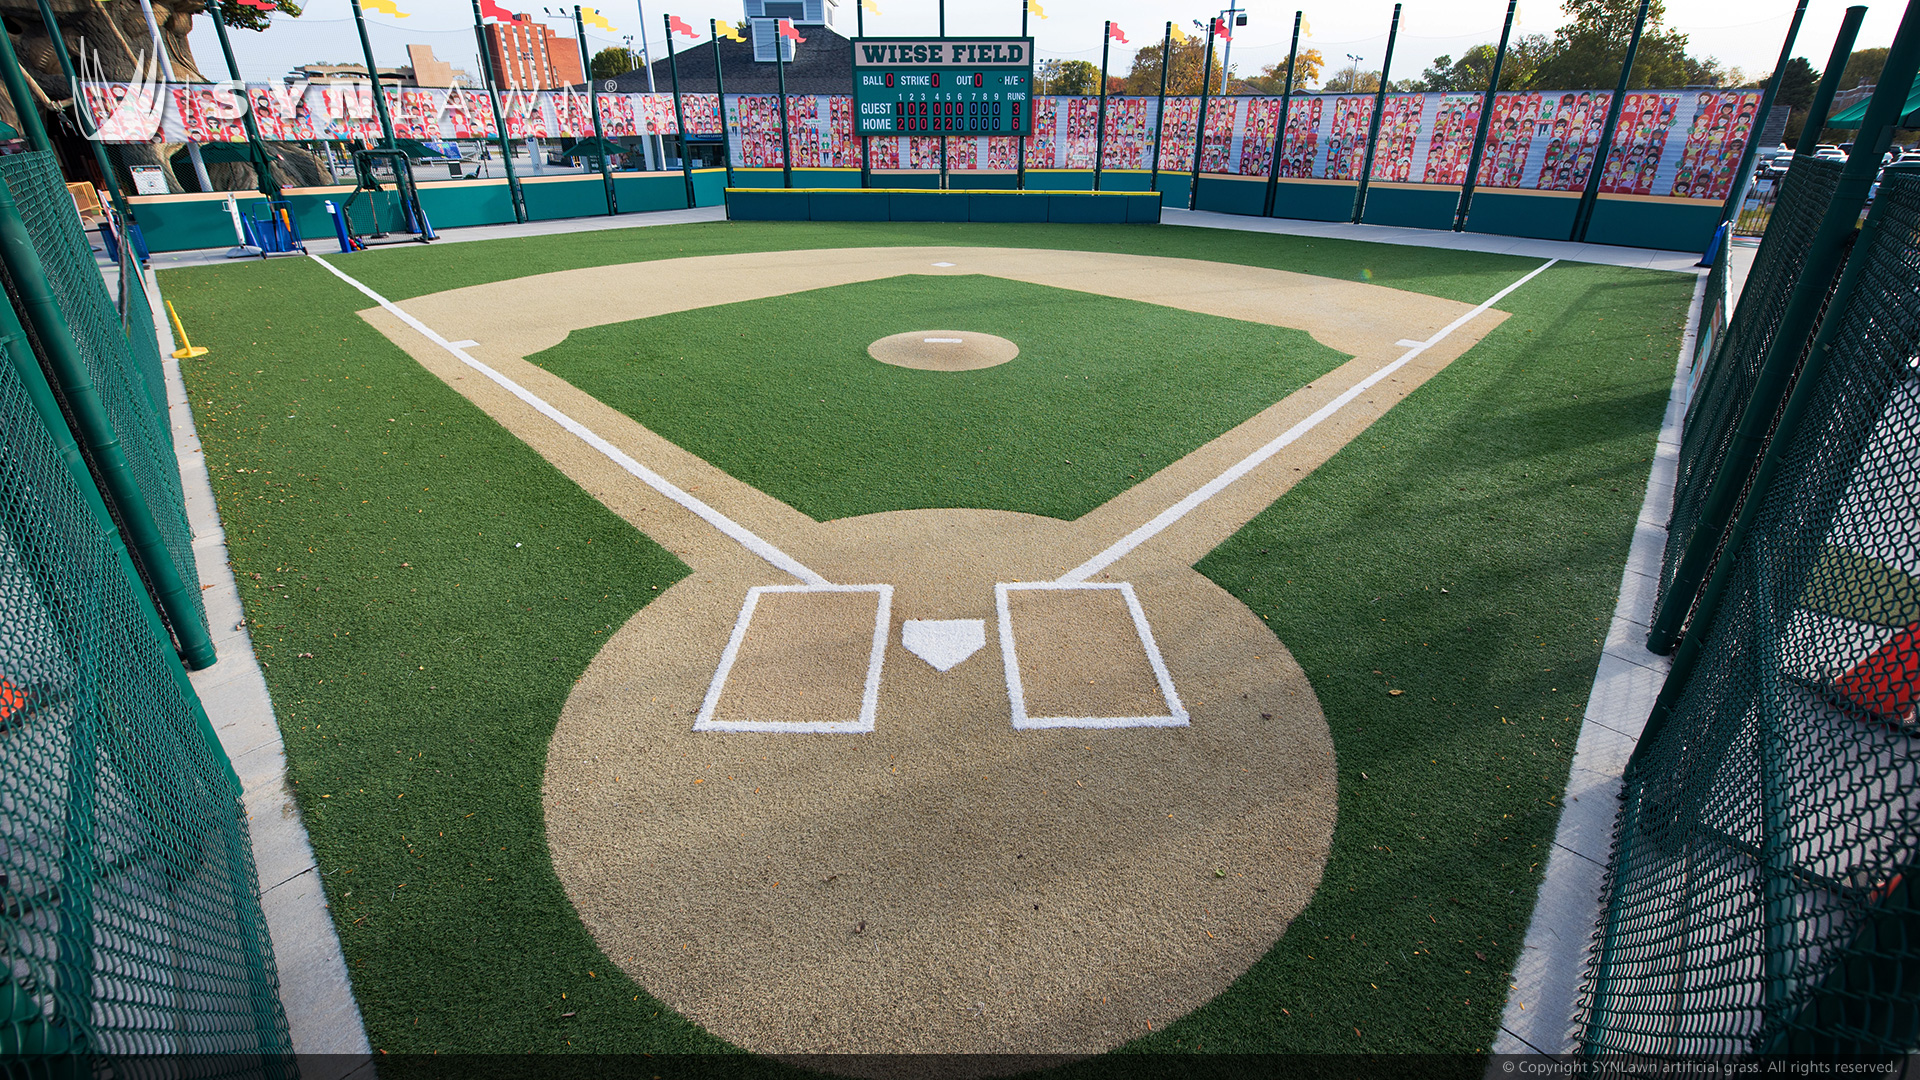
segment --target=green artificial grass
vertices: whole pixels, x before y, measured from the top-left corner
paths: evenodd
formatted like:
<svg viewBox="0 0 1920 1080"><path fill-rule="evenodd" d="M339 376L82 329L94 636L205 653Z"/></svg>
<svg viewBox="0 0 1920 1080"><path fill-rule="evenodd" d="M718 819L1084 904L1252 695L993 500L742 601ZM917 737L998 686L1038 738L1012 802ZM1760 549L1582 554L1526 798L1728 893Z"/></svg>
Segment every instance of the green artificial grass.
<svg viewBox="0 0 1920 1080"><path fill-rule="evenodd" d="M163 272L162 286L209 357L183 365L234 558L286 742L289 764L373 1046L398 1052L701 1052L727 1049L622 977L587 936L550 869L539 797L546 745L566 694L606 634L684 570L351 314L366 300L315 266L278 262ZM1200 568L1268 619L1312 677L1336 742L1341 810L1323 886L1274 949L1220 998L1127 1051L1463 1052L1489 1045L1533 901L1667 393L1690 278L1563 263L1501 303L1513 316L1207 558ZM1529 260L1174 227L682 226L364 254L336 262L395 298L564 266L778 247L967 242L1142 250L1358 277L1477 303L1537 264Z"/></svg>
<svg viewBox="0 0 1920 1080"><path fill-rule="evenodd" d="M1075 519L1348 359L1298 331L996 278L912 276L834 287L575 331L564 342L530 359L735 477L821 520L901 509L962 506ZM884 364L866 354L869 343L894 334L933 328L995 334L1016 342L1022 354L1007 364L963 373L912 370Z"/></svg>

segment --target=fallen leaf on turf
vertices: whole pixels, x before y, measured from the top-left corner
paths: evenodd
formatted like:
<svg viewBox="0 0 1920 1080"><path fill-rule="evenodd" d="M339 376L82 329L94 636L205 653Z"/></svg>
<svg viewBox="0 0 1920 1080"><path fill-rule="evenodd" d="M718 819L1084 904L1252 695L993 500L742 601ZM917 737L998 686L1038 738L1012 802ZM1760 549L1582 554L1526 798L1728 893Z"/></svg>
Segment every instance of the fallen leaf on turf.
<svg viewBox="0 0 1920 1080"><path fill-rule="evenodd" d="M1389 690L1389 696L1400 696L1404 694L1404 690L1398 689Z"/></svg>
<svg viewBox="0 0 1920 1080"><path fill-rule="evenodd" d="M1474 955L1481 961L1485 961L1486 957L1484 953L1479 951L1475 951Z"/></svg>

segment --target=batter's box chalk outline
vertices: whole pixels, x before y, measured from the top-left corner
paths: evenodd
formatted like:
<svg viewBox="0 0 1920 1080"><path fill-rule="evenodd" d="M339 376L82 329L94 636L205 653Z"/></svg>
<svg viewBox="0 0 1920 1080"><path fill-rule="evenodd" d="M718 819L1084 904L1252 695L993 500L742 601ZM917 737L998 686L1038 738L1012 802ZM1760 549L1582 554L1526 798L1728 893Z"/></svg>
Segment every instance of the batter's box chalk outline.
<svg viewBox="0 0 1920 1080"><path fill-rule="evenodd" d="M758 586L749 590L711 684L693 726L694 731L801 733L866 733L874 730L883 660L887 646L893 590L892 585L812 585ZM735 663L762 593L841 593L868 592L878 593L873 637L859 718L842 721L773 721L751 720L729 721L713 719L730 672Z"/></svg>
<svg viewBox="0 0 1920 1080"><path fill-rule="evenodd" d="M995 587L999 632L1014 730L1064 728L1111 729L1137 727L1184 727L1190 724L1190 716L1180 700L1131 583L1051 582L998 583ZM1033 590L1117 590L1122 594L1168 710L1166 715L1106 717L1033 717L1027 710L1011 619L1010 592Z"/></svg>

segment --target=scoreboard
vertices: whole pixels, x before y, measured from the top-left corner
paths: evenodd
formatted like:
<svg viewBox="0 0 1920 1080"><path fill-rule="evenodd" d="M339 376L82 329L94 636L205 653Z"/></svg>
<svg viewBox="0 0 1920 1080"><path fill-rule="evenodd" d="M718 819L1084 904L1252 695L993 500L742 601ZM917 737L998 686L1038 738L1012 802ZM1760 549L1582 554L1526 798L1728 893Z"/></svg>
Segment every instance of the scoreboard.
<svg viewBox="0 0 1920 1080"><path fill-rule="evenodd" d="M968 135L1031 135L1032 127L1033 38L932 37L928 38L862 38L853 40L854 134L866 136L913 134Z"/></svg>

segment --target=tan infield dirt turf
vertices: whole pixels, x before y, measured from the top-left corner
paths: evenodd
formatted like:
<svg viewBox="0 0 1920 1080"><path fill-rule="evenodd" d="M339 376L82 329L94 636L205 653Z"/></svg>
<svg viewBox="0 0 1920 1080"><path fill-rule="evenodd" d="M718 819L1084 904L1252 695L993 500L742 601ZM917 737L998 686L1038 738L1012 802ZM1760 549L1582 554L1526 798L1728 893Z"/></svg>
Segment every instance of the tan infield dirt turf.
<svg viewBox="0 0 1920 1080"><path fill-rule="evenodd" d="M1263 620L1190 567L1506 317L1490 309L1089 581L1132 583L1191 726L1013 731L993 586L1058 579L1356 384L1471 309L1471 305L1379 286L1199 260L1070 251L925 247L750 253L563 271L414 298L403 309L484 362L833 583L894 586L874 731L854 735L691 730L750 588L796 582L377 307L361 315L623 518L683 559L693 571L617 630L574 689L550 743L544 797L553 863L583 921L609 956L662 1001L721 1038L762 1053L994 1052L1096 1053L1171 1022L1221 993L1269 949L1318 887L1337 811L1333 745L1311 685ZM976 509L898 511L820 523L725 474L523 358L559 343L574 329L902 274L985 274L1301 330L1355 358L1075 521ZM871 645L876 593L764 593L719 704L733 718L853 719ZM1013 590L1015 645L1032 716L1122 716L1167 711L1118 590ZM909 619L984 619L987 645L943 674L901 646L900 625Z"/></svg>

